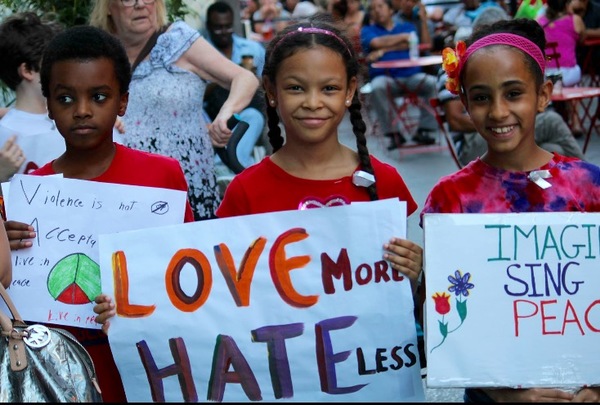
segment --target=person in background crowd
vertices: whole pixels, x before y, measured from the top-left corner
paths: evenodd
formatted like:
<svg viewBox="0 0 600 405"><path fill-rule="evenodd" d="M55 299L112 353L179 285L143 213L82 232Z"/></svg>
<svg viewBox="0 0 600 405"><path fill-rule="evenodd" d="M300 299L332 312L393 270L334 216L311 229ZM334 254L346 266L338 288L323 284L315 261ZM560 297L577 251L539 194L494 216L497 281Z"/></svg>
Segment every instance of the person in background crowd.
<svg viewBox="0 0 600 405"><path fill-rule="evenodd" d="M253 18L255 29L256 32L263 35L263 41L268 42L271 40L274 34L282 30L291 21L291 13L284 9L281 3L277 0L259 0L259 9L254 13Z"/></svg>
<svg viewBox="0 0 600 405"><path fill-rule="evenodd" d="M548 60L546 67L546 73L548 76L556 74L560 74L562 78L562 85L566 87L571 87L577 85L581 79L581 69L576 60L576 48L585 29L585 25L581 17L576 14L572 14L568 12L567 5L570 0L547 0L544 13L535 20L543 27L547 43L555 43L558 56L554 59Z"/></svg>
<svg viewBox="0 0 600 405"><path fill-rule="evenodd" d="M366 19L365 12L362 7L360 0L330 0L328 4L327 13L335 20L340 22L345 28L349 37L353 43L356 50L360 55L364 56L360 40L360 33Z"/></svg>
<svg viewBox="0 0 600 405"><path fill-rule="evenodd" d="M547 0L543 14L536 19L544 30L547 43L554 43L552 59L547 60L546 73L548 77L559 75L562 87L572 87L578 85L581 79L581 69L576 59L576 47L581 40L585 25L580 15L568 13L567 3L571 0ZM568 122L575 137L579 138L583 136L583 132L577 113L577 102L553 103L567 122ZM545 53L550 57L548 48Z"/></svg>
<svg viewBox="0 0 600 405"><path fill-rule="evenodd" d="M600 3L593 0L570 0L568 7L570 12L579 15L583 20L585 27L583 32L582 39L591 38L591 39L600 38ZM589 69L583 72L583 74L594 75L600 74L600 46L596 46L591 48L580 46L577 50L577 63L584 69ZM586 66L584 65L588 52L592 52L590 63Z"/></svg>
<svg viewBox="0 0 600 405"><path fill-rule="evenodd" d="M282 3L283 8L291 14L293 13L296 6L299 2L299 0L283 0Z"/></svg>
<svg viewBox="0 0 600 405"><path fill-rule="evenodd" d="M258 0L248 0L241 4L241 13L240 17L244 26L244 34L245 38L260 41L258 40L262 39L262 34L258 34L256 31L255 24L253 19L254 13L259 9ZM249 23L249 27L245 25Z"/></svg>
<svg viewBox="0 0 600 405"><path fill-rule="evenodd" d="M39 81L39 73L43 51L46 45L63 28L59 24L46 22L33 12L15 13L6 18L0 26L0 54L3 58L0 68L0 79L9 88L15 92L15 103L6 112L0 121L0 181L6 182L16 173L27 173L36 169L64 152L64 141L47 113L46 100L42 93Z"/></svg>
<svg viewBox="0 0 600 405"><path fill-rule="evenodd" d="M297 20L310 17L322 11L321 9L310 0L302 0L295 6L294 10L291 15L292 20Z"/></svg>
<svg viewBox="0 0 600 405"><path fill-rule="evenodd" d="M506 11L497 3L491 0L487 0L483 1L479 0L461 0L461 2L449 8L443 15L443 22L446 28L446 33L453 37L456 35L465 37L471 34L474 21L482 11L490 7L496 7L502 9L506 14ZM448 36L445 40L445 45L451 45L452 40Z"/></svg>
<svg viewBox="0 0 600 405"><path fill-rule="evenodd" d="M398 6L398 10L394 15L394 21L397 23L409 23L413 24L419 37L419 43L431 47L432 45L432 38L435 28L435 24L428 17L425 5L419 0L397 0Z"/></svg>
<svg viewBox="0 0 600 405"><path fill-rule="evenodd" d="M176 158L182 166L189 185L189 198L197 220L212 218L220 200L214 165L214 146L225 146L232 133L226 124L234 113L238 113L249 104L259 84L256 75L229 60L203 38L199 32L182 21L167 25L166 6L164 0L94 0L90 18L90 25L101 28L114 35L123 43L133 68L129 99L129 108L123 118L126 129L124 140L126 145L150 152L158 153ZM202 112L202 105L206 84L210 81L230 90L229 96L211 124L207 125ZM151 46L147 55L142 54L143 47L153 39L156 43Z"/></svg>
<svg viewBox="0 0 600 405"><path fill-rule="evenodd" d="M234 19L233 10L228 3L221 1L216 1L208 7L206 14L206 25L208 33L208 41L225 56L236 64L244 66L260 77L264 65L265 49L262 44L254 40L242 38L233 32L233 25ZM264 97L259 89L255 94L250 104L237 115L239 119L249 124L249 127L238 144L236 154L239 161L245 168L255 163L253 155L254 146L262 135L265 126L264 105ZM215 118L229 95L229 91L211 82L207 87L204 102L204 108L211 121Z"/></svg>
<svg viewBox="0 0 600 405"><path fill-rule="evenodd" d="M419 66L408 68L378 69L369 67L369 76L371 80L372 91L371 95L372 105L380 125L388 131L385 136L392 139L389 149L394 149L407 141L404 135L392 128L390 108L390 97L396 97L402 95L406 89L415 92L427 102L436 95L436 77L423 72ZM409 43L410 33L415 31L412 23L396 24L393 20L394 11L391 5L391 0L372 0L370 7L372 11L372 24L363 27L361 31L361 44L369 62L404 59L409 59ZM431 144L436 141L430 134L437 130L437 121L429 108L420 107L419 129L413 137L413 141L420 144Z"/></svg>

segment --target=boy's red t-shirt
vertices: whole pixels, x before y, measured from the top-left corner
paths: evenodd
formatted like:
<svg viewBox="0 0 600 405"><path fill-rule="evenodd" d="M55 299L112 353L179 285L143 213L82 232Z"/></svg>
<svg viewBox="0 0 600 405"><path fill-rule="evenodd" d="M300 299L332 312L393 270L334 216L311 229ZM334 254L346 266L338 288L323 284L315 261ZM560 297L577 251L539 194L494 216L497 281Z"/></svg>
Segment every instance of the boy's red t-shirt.
<svg viewBox="0 0 600 405"><path fill-rule="evenodd" d="M187 191L187 182L178 161L172 158L134 149L115 143L116 151L113 161L107 170L100 176L90 180L99 182L164 188ZM100 330L58 325L49 325L70 331L86 349L92 358L104 402L126 402L127 400L118 369L116 365L109 345L107 336ZM50 162L30 174L34 175L51 175L56 174ZM191 206L187 201L185 211L184 222L194 222Z"/></svg>

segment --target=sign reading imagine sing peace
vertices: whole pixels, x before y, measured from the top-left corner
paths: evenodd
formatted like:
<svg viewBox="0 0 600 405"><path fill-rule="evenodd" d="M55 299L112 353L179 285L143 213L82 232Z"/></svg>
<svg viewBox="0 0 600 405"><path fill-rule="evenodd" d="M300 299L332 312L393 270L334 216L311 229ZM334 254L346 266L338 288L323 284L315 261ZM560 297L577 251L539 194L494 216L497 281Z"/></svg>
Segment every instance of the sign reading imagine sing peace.
<svg viewBox="0 0 600 405"><path fill-rule="evenodd" d="M429 214L424 217L426 289L426 325L427 385L433 387L577 387L600 383L600 214L586 213L523 213L519 214Z"/></svg>

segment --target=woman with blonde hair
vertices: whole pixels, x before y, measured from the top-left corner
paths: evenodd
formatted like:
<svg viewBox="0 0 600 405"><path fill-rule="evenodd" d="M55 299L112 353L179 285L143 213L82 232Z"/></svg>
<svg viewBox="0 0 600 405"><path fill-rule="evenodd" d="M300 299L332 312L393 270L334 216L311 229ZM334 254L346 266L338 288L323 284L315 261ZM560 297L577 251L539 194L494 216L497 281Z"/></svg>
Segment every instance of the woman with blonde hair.
<svg viewBox="0 0 600 405"><path fill-rule="evenodd" d="M132 66L133 75L130 88L128 109L123 118L125 129L124 142L127 146L172 157L178 160L182 166L189 186L189 199L194 211L196 220L213 218L220 201L214 166L214 146L225 146L232 133L227 126L228 119L248 105L260 82L253 73L230 61L204 39L199 32L182 21L177 21L169 25L164 0L94 0L89 24L101 28L116 36L124 46ZM203 119L202 108L205 89L208 81L230 90L229 96L211 125Z"/></svg>

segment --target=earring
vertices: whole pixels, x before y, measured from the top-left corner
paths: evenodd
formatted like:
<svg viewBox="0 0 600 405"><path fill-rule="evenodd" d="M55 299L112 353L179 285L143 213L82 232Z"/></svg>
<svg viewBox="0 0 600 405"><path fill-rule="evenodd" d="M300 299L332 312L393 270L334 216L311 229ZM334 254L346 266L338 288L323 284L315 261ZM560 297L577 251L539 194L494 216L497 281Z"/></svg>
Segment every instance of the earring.
<svg viewBox="0 0 600 405"><path fill-rule="evenodd" d="M269 103L270 103L271 106L274 106L275 104L275 100L274 99L270 99Z"/></svg>
<svg viewBox="0 0 600 405"><path fill-rule="evenodd" d="M351 104L351 100L346 100L345 104L349 107Z"/></svg>

